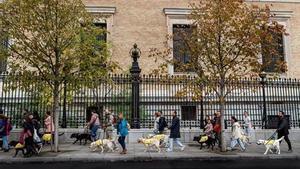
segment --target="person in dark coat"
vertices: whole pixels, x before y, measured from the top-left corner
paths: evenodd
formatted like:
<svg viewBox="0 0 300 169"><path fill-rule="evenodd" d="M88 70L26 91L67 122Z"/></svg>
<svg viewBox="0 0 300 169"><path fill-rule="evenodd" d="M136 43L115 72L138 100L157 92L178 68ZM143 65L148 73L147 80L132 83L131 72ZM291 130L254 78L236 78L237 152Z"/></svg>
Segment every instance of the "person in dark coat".
<svg viewBox="0 0 300 169"><path fill-rule="evenodd" d="M25 133L24 135L25 147L26 151L25 156L28 157L32 156L33 154L37 154L37 150L36 152L34 142L33 136L34 132L34 125L32 121L33 117L33 115L31 114L27 114L25 118L25 120L23 124L23 132Z"/></svg>
<svg viewBox="0 0 300 169"><path fill-rule="evenodd" d="M221 114L220 112L216 112L214 115L213 131L214 131L216 138L217 144L218 142L218 146L221 150Z"/></svg>
<svg viewBox="0 0 300 169"><path fill-rule="evenodd" d="M180 121L178 117L177 118L177 113L175 110L172 114L173 117L172 122L170 128L170 132L169 145L169 149L168 147L167 152L172 152L173 150L173 142L177 142L175 143L181 147L181 151L184 151L185 146L179 141L180 135Z"/></svg>
<svg viewBox="0 0 300 169"><path fill-rule="evenodd" d="M288 132L289 126L287 119L285 117L285 113L282 111L281 110L278 114L279 118L278 126L277 127L278 139L282 137L283 135L284 137L284 138L288 145L289 150L288 151L292 152L292 148L291 143L288 136L289 134L289 130Z"/></svg>
<svg viewBox="0 0 300 169"><path fill-rule="evenodd" d="M162 116L162 111L159 111L158 113L159 117L158 128L159 134L164 134L165 128L167 127L167 123L165 118L166 117Z"/></svg>

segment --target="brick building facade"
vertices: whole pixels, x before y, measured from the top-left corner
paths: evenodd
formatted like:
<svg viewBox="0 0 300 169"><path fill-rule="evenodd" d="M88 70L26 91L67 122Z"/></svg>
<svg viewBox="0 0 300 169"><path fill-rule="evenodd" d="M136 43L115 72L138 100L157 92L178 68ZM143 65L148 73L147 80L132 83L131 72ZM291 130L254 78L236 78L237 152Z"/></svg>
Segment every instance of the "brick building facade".
<svg viewBox="0 0 300 169"><path fill-rule="evenodd" d="M160 64L159 63L155 63L153 59L148 58L150 48L164 49L164 44L167 40L166 35L173 35L174 25L184 24L185 26L191 22L186 18L190 11L188 6L193 0L84 0L88 10L93 13L101 13L107 15L107 19L99 21L104 23L109 32L107 39L112 46L112 52L114 60L116 60L125 71L129 70L131 63L131 59L128 52L134 43L137 43L142 52L142 56L140 59L140 64L142 69L142 73L148 73ZM283 77L300 78L300 48L298 47L300 44L300 0L247 0L248 3L255 3L260 5L271 4L271 10L275 15L275 19L281 24L286 27L287 32L290 36L285 36L281 39L283 56L287 64L288 71L281 74ZM175 74L173 66L169 66L168 70L169 74ZM168 43L172 48L173 41Z"/></svg>

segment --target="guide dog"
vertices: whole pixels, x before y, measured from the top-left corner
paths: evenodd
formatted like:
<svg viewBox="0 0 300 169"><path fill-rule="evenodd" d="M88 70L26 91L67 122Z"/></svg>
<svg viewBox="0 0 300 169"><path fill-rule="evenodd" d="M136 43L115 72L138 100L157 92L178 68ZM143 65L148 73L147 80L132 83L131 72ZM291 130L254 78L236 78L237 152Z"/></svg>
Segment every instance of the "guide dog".
<svg viewBox="0 0 300 169"><path fill-rule="evenodd" d="M114 152L114 144L115 146L114 142L115 140L104 139L100 139L91 143L89 148L94 152L98 149L100 148L101 149L101 153L103 153L106 147L109 150L107 151Z"/></svg>
<svg viewBox="0 0 300 169"><path fill-rule="evenodd" d="M155 134L150 134L145 138L149 139L152 138L156 139L160 141L160 147L168 147L169 140L169 136L164 134L160 134L154 135Z"/></svg>
<svg viewBox="0 0 300 169"><path fill-rule="evenodd" d="M284 138L284 136L278 139L264 140L259 140L257 141L257 145L263 145L261 144L265 145L266 149L265 153L263 154L266 155L267 155L268 152L280 154L280 143Z"/></svg>
<svg viewBox="0 0 300 169"><path fill-rule="evenodd" d="M16 157L18 155L19 151L21 151L24 157L25 153L25 146L21 144L17 141L10 141L9 146L14 148L15 149L15 153L13 157Z"/></svg>
<svg viewBox="0 0 300 169"><path fill-rule="evenodd" d="M84 140L84 145L86 145L88 140L91 142L92 142L91 135L87 133L75 133L71 134L70 138L76 138L76 140L72 143L74 144L78 141L80 142L80 146L82 144L82 140Z"/></svg>
<svg viewBox="0 0 300 169"><path fill-rule="evenodd" d="M204 148L203 147L203 144L206 144L207 146L207 150L208 148L209 150L210 146L213 151L215 145L216 139L210 136L202 135L201 135L197 137L194 137L193 141L195 141L199 143L200 145L200 149Z"/></svg>
<svg viewBox="0 0 300 169"><path fill-rule="evenodd" d="M159 140L155 138L142 138L144 137L138 139L138 143L140 143L144 144L145 148L146 148L144 152L148 152L149 151L151 147L155 147L159 153L161 152L160 145L160 140Z"/></svg>

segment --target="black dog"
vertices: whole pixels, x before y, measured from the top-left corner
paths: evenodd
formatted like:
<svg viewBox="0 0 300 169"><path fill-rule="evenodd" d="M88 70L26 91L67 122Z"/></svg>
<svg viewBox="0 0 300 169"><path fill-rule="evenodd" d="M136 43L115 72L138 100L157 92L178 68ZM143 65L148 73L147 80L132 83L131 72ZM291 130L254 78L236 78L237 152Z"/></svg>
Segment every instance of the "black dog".
<svg viewBox="0 0 300 169"><path fill-rule="evenodd" d="M18 155L19 151L21 151L24 157L25 155L25 146L22 148L16 148L15 146L20 142L16 141L10 141L9 145L10 147L14 147L15 148L16 152L15 150L15 155L12 157L16 157Z"/></svg>
<svg viewBox="0 0 300 169"><path fill-rule="evenodd" d="M75 133L71 134L70 138L76 138L76 140L72 143L74 144L78 141L79 141L81 146L82 140L86 141L84 143L84 146L87 142L88 139L91 143L92 142L91 135L87 133L81 133L83 134L78 133Z"/></svg>
<svg viewBox="0 0 300 169"><path fill-rule="evenodd" d="M203 147L203 144L205 143L206 144L208 149L211 147L213 151L215 144L216 141L215 138L209 136L207 140L205 142L201 142L200 141L201 137L205 136L206 135L201 135L198 137L194 137L193 141L195 141L199 143L200 145L200 149L204 148Z"/></svg>

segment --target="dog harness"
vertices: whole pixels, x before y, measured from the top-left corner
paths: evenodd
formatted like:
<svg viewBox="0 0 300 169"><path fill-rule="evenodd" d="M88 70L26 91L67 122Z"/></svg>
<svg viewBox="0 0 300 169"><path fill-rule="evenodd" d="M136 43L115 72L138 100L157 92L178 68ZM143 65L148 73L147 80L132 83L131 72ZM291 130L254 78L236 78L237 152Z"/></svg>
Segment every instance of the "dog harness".
<svg viewBox="0 0 300 169"><path fill-rule="evenodd" d="M202 136L199 141L201 143L206 142L208 140L208 136Z"/></svg>
<svg viewBox="0 0 300 169"><path fill-rule="evenodd" d="M103 141L100 139L96 141L96 145L99 146L103 144Z"/></svg>
<svg viewBox="0 0 300 169"><path fill-rule="evenodd" d="M164 134L160 134L158 135L154 135L153 138L158 140L162 140L166 137L165 136Z"/></svg>
<svg viewBox="0 0 300 169"><path fill-rule="evenodd" d="M15 147L15 149L19 149L24 148L24 145L20 143L18 143Z"/></svg>
<svg viewBox="0 0 300 169"><path fill-rule="evenodd" d="M275 140L269 140L265 141L264 145L273 145L275 142Z"/></svg>
<svg viewBox="0 0 300 169"><path fill-rule="evenodd" d="M145 144L150 145L154 143L154 142L158 140L156 139L152 138L154 139L144 139L143 142Z"/></svg>

